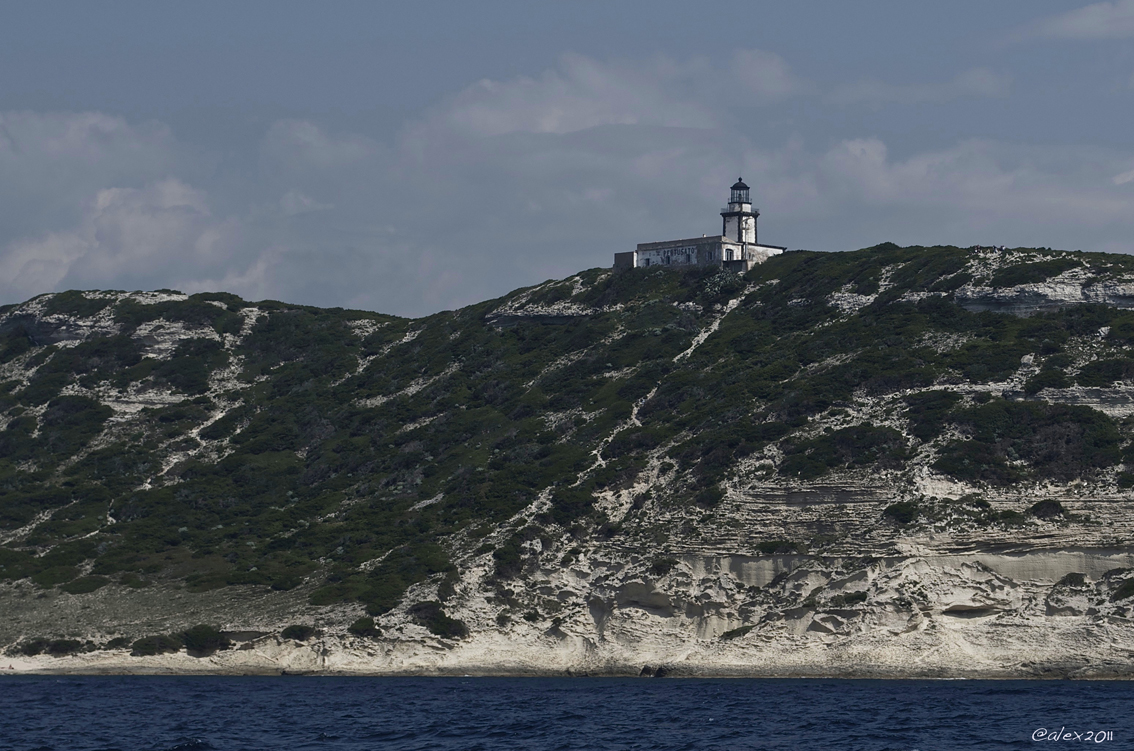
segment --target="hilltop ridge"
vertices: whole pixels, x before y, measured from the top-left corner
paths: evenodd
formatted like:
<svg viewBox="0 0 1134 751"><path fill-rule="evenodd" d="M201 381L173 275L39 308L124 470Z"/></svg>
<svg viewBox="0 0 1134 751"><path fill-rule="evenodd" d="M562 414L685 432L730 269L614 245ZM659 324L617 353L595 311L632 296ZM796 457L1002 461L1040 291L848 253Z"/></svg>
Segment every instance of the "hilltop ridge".
<svg viewBox="0 0 1134 751"><path fill-rule="evenodd" d="M1134 576L1134 257L1040 249L903 248L886 244L850 253L787 252L741 275L719 270L593 269L455 311L417 319L242 299L226 293L64 292L0 308L0 590L0 644L20 670L605 673L856 675L1127 675ZM195 623L216 626L236 649L179 650Z"/></svg>

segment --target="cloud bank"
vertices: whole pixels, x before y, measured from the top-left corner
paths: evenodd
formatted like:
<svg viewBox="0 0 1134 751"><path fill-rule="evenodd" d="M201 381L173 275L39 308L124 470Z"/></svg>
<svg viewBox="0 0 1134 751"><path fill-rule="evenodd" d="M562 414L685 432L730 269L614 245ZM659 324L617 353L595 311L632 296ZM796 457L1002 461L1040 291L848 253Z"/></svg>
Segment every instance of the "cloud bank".
<svg viewBox="0 0 1134 751"><path fill-rule="evenodd" d="M1018 30L1013 36L1016 40L1035 39L1056 39L1081 40L1134 38L1134 0L1117 0L1113 2L1095 3L1075 10L1039 19Z"/></svg>
<svg viewBox="0 0 1134 751"><path fill-rule="evenodd" d="M880 242L1032 245L1134 252L1134 152L1061 145L1022 146L985 139L966 139L941 148L898 152L884 138L833 128L830 141L811 145L796 135L771 141L753 126L799 101L819 102L831 112L864 103L904 106L1007 95L1011 77L978 67L944 82L914 85L867 82L826 88L795 73L782 57L763 50L740 50L717 66L704 59L599 60L572 54L538 76L477 81L434 105L386 141L304 119L279 120L265 129L243 169L228 169L225 157L181 141L162 123L133 123L106 113L2 113L0 121L0 300L12 303L46 291L70 288L177 288L188 292L222 289L246 296L419 315L503 294L513 288L610 262L613 254L641 242L720 231L717 211L729 184L742 172L762 210L761 238L788 246L842 251Z"/></svg>
<svg viewBox="0 0 1134 751"><path fill-rule="evenodd" d="M947 82L932 84L896 85L879 81L863 81L837 88L832 95L835 101L843 103L865 102L870 103L897 102L905 103L940 102L963 98L999 98L1008 95L1012 79L1010 75L996 72L983 68L975 68L964 72Z"/></svg>

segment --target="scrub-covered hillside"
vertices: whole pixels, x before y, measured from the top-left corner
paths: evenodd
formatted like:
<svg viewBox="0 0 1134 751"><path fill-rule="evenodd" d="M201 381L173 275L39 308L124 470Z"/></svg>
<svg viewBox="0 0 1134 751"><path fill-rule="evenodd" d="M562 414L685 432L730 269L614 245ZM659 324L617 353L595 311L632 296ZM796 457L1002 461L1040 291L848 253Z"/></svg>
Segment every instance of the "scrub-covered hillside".
<svg viewBox="0 0 1134 751"><path fill-rule="evenodd" d="M373 656L377 670L507 661L484 644L551 645L556 669L618 669L647 660L669 664L679 653L742 668L762 637L852 641L886 623L947 616L974 629L1004 615L1124 619L1134 580L1126 571L1134 502L1134 262L1129 257L1032 249L901 248L888 244L852 253L785 252L742 277L722 271L592 270L467 308L419 319L240 299L228 294L65 292L0 309L0 581L0 604L15 615L0 622L0 639L12 655L73 654L55 664L182 649L194 624L224 632L195 655L238 644L263 657L266 643L323 651L321 670L339 653ZM930 567L915 585L897 562L917 559ZM1035 583L1046 589L998 600L996 593ZM956 567L933 559L968 554Z"/></svg>

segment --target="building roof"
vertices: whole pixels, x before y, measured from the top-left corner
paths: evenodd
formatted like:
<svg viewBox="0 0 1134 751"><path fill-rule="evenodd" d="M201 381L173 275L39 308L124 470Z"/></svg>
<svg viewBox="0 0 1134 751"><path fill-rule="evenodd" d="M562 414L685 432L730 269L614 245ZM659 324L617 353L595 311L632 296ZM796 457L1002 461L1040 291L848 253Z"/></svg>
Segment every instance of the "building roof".
<svg viewBox="0 0 1134 751"><path fill-rule="evenodd" d="M742 178L738 178L738 180L735 184L731 186L731 190L748 190L749 186L743 182Z"/></svg>

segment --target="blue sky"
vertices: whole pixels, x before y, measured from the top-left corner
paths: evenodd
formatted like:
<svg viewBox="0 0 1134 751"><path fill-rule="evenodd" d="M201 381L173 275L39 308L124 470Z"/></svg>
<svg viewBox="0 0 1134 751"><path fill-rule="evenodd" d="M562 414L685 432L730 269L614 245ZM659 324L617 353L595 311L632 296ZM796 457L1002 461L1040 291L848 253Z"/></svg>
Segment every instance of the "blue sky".
<svg viewBox="0 0 1134 751"><path fill-rule="evenodd" d="M1030 2L569 3L5 2L0 35L0 303L67 288L229 290L244 296L421 315L502 294L514 288L611 262L612 254L644 242L720 231L717 212L735 176L743 174L761 211L761 240L794 248L848 250L881 242L1022 245L1134 253L1134 2Z"/></svg>

